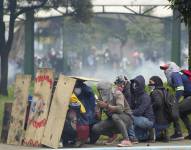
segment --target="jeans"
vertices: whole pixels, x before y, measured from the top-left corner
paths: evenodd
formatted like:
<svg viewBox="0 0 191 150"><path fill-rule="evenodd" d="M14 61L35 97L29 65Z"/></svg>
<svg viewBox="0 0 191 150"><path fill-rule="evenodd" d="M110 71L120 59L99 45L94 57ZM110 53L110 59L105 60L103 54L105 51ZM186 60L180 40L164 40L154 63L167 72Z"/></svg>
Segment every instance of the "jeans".
<svg viewBox="0 0 191 150"><path fill-rule="evenodd" d="M134 126L135 125L131 125L128 129L128 134L130 139L136 139L135 131Z"/></svg>
<svg viewBox="0 0 191 150"><path fill-rule="evenodd" d="M133 117L134 124L135 128L135 132L136 136L139 140L147 140L149 137L149 129L153 128L154 123L147 118L146 117L138 116L140 117L134 116Z"/></svg>
<svg viewBox="0 0 191 150"><path fill-rule="evenodd" d="M146 117L138 116L140 117L134 116L133 117L134 124L137 128L138 127L143 129L152 128L154 123L147 118Z"/></svg>

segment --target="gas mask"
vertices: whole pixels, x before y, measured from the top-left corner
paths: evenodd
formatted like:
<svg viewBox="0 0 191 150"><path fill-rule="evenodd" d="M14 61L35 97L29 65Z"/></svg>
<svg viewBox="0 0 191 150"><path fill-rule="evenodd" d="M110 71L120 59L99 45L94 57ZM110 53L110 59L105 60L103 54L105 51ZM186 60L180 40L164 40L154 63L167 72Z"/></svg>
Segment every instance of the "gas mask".
<svg viewBox="0 0 191 150"><path fill-rule="evenodd" d="M81 94L82 90L81 88L74 88L74 93L78 96Z"/></svg>
<svg viewBox="0 0 191 150"><path fill-rule="evenodd" d="M111 90L101 89L102 90L98 90L100 95L101 100L106 101L108 102L112 100L112 94Z"/></svg>

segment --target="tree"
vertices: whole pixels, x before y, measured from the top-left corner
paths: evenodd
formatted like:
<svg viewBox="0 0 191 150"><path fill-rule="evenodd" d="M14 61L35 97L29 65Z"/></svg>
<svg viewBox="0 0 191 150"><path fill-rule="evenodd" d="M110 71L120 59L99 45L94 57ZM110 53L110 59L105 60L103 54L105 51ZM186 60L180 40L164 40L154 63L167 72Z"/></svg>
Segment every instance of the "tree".
<svg viewBox="0 0 191 150"><path fill-rule="evenodd" d="M16 19L18 16L28 11L30 11L41 7L48 1L46 0L24 0L20 1L16 0L10 0L4 1L6 0L0 0L0 50L1 66L1 70L0 89L0 94L4 95L8 95L7 89L8 75L8 59L11 48L12 43L14 35L14 27ZM6 14L9 14L9 20L8 33L8 37L7 40L5 36L6 30L5 23L3 19Z"/></svg>
<svg viewBox="0 0 191 150"><path fill-rule="evenodd" d="M73 15L76 20L81 22L86 23L90 21L93 16L93 12L92 8L93 6L91 2L91 0L71 0L71 4L74 9L74 11L72 15Z"/></svg>
<svg viewBox="0 0 191 150"><path fill-rule="evenodd" d="M189 55L188 62L189 68L191 71L191 1L189 0L167 0L171 3L171 7L172 9L176 9L180 12L181 16L181 20L185 22L185 23L188 27L188 35L189 39L188 50L188 57Z"/></svg>

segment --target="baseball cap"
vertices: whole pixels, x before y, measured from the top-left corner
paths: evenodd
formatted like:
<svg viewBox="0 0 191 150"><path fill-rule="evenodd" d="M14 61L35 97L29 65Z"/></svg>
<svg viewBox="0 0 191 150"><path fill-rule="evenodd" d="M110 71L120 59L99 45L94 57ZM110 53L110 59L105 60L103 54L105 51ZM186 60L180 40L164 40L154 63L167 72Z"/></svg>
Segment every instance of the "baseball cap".
<svg viewBox="0 0 191 150"><path fill-rule="evenodd" d="M169 65L167 64L162 64L164 65L160 65L160 69L163 70L164 70L168 69Z"/></svg>

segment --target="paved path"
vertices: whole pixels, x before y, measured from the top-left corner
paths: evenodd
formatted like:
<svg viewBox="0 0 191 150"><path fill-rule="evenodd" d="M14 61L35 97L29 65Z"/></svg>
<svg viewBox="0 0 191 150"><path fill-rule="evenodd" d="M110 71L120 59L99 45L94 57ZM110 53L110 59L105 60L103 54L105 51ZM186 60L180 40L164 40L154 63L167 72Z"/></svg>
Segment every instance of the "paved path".
<svg viewBox="0 0 191 150"><path fill-rule="evenodd" d="M121 148L114 146L116 145L110 146L98 145L99 144L93 145L86 145L82 148L61 148L59 149L70 150L75 150L73 149L82 150L162 150L191 150L191 140L182 140L184 141L180 141L165 143L159 143L161 142L153 143L142 143L134 145L132 146L134 147L129 147ZM30 149L37 150L47 150L50 148L36 148L32 147L16 146L12 145L0 144L0 150L32 150Z"/></svg>

